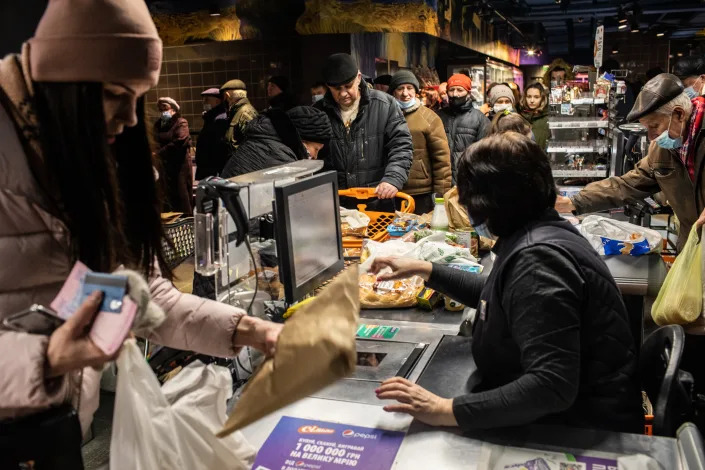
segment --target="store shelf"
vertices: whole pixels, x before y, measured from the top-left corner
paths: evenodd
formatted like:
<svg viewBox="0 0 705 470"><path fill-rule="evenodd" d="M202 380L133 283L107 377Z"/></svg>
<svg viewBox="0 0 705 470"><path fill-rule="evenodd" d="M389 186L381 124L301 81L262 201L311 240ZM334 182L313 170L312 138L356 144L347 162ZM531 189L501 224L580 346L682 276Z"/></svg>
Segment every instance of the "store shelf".
<svg viewBox="0 0 705 470"><path fill-rule="evenodd" d="M603 128L607 128L609 124L609 121L597 120L593 119L587 120L563 119L559 119L557 120L549 120L548 123L550 129L560 129Z"/></svg>
<svg viewBox="0 0 705 470"><path fill-rule="evenodd" d="M593 141L589 142L573 143L575 142L566 142L550 141L546 153L594 153L603 154L608 152L608 143L603 141L597 142Z"/></svg>
<svg viewBox="0 0 705 470"><path fill-rule="evenodd" d="M554 178L607 178L607 169L597 170L567 170L553 169L552 171Z"/></svg>

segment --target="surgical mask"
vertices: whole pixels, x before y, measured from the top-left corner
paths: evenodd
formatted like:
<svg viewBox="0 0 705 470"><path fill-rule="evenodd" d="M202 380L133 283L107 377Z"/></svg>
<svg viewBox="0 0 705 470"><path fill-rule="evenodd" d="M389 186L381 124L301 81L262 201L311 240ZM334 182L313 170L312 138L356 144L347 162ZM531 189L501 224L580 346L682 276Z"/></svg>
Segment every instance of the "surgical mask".
<svg viewBox="0 0 705 470"><path fill-rule="evenodd" d="M212 109L212 105L208 104L204 104L203 107L204 111L207 112L211 110Z"/></svg>
<svg viewBox="0 0 705 470"><path fill-rule="evenodd" d="M319 101L323 99L325 95L321 94L315 94L317 95L312 95L312 104L314 104Z"/></svg>
<svg viewBox="0 0 705 470"><path fill-rule="evenodd" d="M670 138L669 132L672 120L673 115L671 115L667 129L654 140L660 148L669 150L682 148L683 143L681 135L676 138Z"/></svg>
<svg viewBox="0 0 705 470"><path fill-rule="evenodd" d="M167 121L171 119L172 117L172 112L170 111L163 111L161 114L161 120L163 121Z"/></svg>
<svg viewBox="0 0 705 470"><path fill-rule="evenodd" d="M453 96L449 96L449 102L450 106L455 107L461 107L467 103L468 99L468 95L466 95L461 97Z"/></svg>
<svg viewBox="0 0 705 470"><path fill-rule="evenodd" d="M472 226L479 236L492 240L496 240L497 238L489 229L486 223L486 221L480 224L475 224L470 216L470 221Z"/></svg>
<svg viewBox="0 0 705 470"><path fill-rule="evenodd" d="M397 99L397 104L403 109L408 109L415 105L416 103L416 98L413 98L412 100L404 102Z"/></svg>
<svg viewBox="0 0 705 470"><path fill-rule="evenodd" d="M496 104L492 107L495 113L500 113L506 110L511 110L513 105L509 104Z"/></svg>
<svg viewBox="0 0 705 470"><path fill-rule="evenodd" d="M696 98L698 95L693 86L691 86L684 89L684 93L692 100Z"/></svg>

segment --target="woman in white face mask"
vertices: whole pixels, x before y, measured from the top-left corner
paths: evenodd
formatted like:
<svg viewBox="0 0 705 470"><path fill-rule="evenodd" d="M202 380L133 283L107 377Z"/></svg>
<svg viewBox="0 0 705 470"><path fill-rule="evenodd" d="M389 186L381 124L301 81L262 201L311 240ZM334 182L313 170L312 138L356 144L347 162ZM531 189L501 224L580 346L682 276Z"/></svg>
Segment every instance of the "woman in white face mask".
<svg viewBox="0 0 705 470"><path fill-rule="evenodd" d="M499 84L492 87L488 95L488 100L490 107L489 119L492 120L496 114L500 113L506 110L515 111L515 97L510 87L504 84Z"/></svg>
<svg viewBox="0 0 705 470"><path fill-rule="evenodd" d="M192 169L189 154L189 150L191 146L191 141L188 122L180 114L180 106L175 100L169 97L163 97L158 99L158 108L160 112L160 118L154 123L154 131L155 141L158 146L157 154L161 162L160 175L160 180L164 187L166 199L165 203L167 211L180 212L188 215L192 214L191 194L192 190Z"/></svg>

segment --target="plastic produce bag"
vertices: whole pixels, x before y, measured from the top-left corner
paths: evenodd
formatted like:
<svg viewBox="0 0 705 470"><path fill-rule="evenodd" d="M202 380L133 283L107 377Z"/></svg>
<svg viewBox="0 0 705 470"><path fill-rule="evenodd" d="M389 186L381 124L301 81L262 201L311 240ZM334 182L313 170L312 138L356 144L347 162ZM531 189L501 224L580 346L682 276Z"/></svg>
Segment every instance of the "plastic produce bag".
<svg viewBox="0 0 705 470"><path fill-rule="evenodd" d="M419 241L411 255L412 258L442 264L466 264L480 266L477 262L477 259L470 254L470 249L465 247L454 246L447 243L447 236L449 235L444 232L437 232Z"/></svg>
<svg viewBox="0 0 705 470"><path fill-rule="evenodd" d="M424 284L423 279L417 276L406 279L391 281L384 281L378 282L375 275L363 274L360 278L359 286L360 290L360 299L361 307L370 309L381 308L398 308L413 307L417 305L419 293L423 290Z"/></svg>
<svg viewBox="0 0 705 470"><path fill-rule="evenodd" d="M416 247L415 243L406 242L399 240L392 240L384 242L377 242L370 240L365 240L363 247L363 251L361 255L360 273L367 273L375 258L379 256L384 257L390 256L395 257L410 257Z"/></svg>
<svg viewBox="0 0 705 470"><path fill-rule="evenodd" d="M615 220L602 216L592 215L585 218L579 228L580 232L586 237L595 250L602 255L618 255L623 254L637 256L652 253L660 253L662 246L662 237L657 231L625 222Z"/></svg>
<svg viewBox="0 0 705 470"><path fill-rule="evenodd" d="M341 208L340 212L342 228L342 236L351 236L364 237L370 222L370 217L364 213L357 210L354 210Z"/></svg>
<svg viewBox="0 0 705 470"><path fill-rule="evenodd" d="M205 365L199 361L190 364L162 388L133 340L127 340L116 362L119 368L110 451L110 468L116 470L208 470L213 468L239 470L251 469L256 452L240 432L223 439L216 438L214 432L221 428L227 417L226 402L232 394L232 381L229 371L225 368L213 365Z"/></svg>
<svg viewBox="0 0 705 470"><path fill-rule="evenodd" d="M657 325L680 324L687 324L696 321L702 312L703 304L702 261L702 245L698 237L697 229L694 225L683 249L676 259L666 278L652 307L652 317Z"/></svg>

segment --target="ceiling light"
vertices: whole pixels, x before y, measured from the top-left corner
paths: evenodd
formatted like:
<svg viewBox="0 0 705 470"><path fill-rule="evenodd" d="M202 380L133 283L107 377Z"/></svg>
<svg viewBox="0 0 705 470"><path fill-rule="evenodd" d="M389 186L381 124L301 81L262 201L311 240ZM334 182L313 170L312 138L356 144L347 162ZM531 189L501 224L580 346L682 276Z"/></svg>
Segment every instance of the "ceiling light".
<svg viewBox="0 0 705 470"><path fill-rule="evenodd" d="M665 36L665 32L659 32L655 35L658 37L662 37Z"/></svg>
<svg viewBox="0 0 705 470"><path fill-rule="evenodd" d="M633 33L638 33L639 31L639 25L637 21L633 19L630 24L631 25L630 30Z"/></svg>
<svg viewBox="0 0 705 470"><path fill-rule="evenodd" d="M680 53L677 53L678 58L679 57L683 57L683 53L682 52L678 52Z"/></svg>
<svg viewBox="0 0 705 470"><path fill-rule="evenodd" d="M535 54L535 50L533 49L528 49L527 51L527 55L532 56L536 55Z"/></svg>
<svg viewBox="0 0 705 470"><path fill-rule="evenodd" d="M209 9L209 13L211 17L214 17L221 16L220 9L215 5L211 5Z"/></svg>
<svg viewBox="0 0 705 470"><path fill-rule="evenodd" d="M626 24L622 24L618 26L618 29L622 30L627 28L629 26Z"/></svg>
<svg viewBox="0 0 705 470"><path fill-rule="evenodd" d="M612 50L612 54L618 54L619 52L619 50L615 48L615 49Z"/></svg>
<svg viewBox="0 0 705 470"><path fill-rule="evenodd" d="M618 20L620 24L623 23L627 23L627 18L625 13L623 9L621 7L618 12Z"/></svg>

